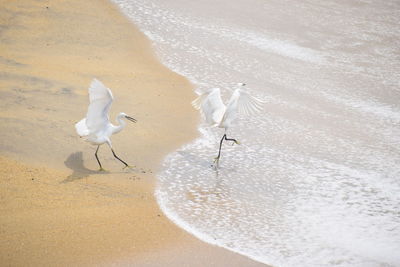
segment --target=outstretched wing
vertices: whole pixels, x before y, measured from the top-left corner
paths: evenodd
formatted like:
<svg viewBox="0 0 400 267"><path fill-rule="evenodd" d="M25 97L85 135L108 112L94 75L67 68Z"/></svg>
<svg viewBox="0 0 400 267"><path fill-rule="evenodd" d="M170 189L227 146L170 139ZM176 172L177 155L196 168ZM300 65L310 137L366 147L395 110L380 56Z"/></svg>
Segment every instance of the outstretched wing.
<svg viewBox="0 0 400 267"><path fill-rule="evenodd" d="M88 90L89 92L89 98L90 102L87 113L86 118L86 125L88 130L90 134L96 132L105 128L109 122L109 118L108 114L113 100L113 95L109 88L105 87L103 83L96 79L93 79Z"/></svg>
<svg viewBox="0 0 400 267"><path fill-rule="evenodd" d="M239 96L238 97L238 110L239 114L250 115L261 111L263 107L264 102L261 100L255 97L251 96L248 92L238 89Z"/></svg>
<svg viewBox="0 0 400 267"><path fill-rule="evenodd" d="M222 126L226 127L230 126L233 121L237 116L237 113L247 115L253 114L262 110L264 102L257 98L252 96L248 93L240 89L236 89L232 95L228 103L227 108L221 123Z"/></svg>
<svg viewBox="0 0 400 267"><path fill-rule="evenodd" d="M205 119L208 124L213 125L219 124L222 118L226 108L222 101L219 88L213 88L203 93L196 99L192 103L193 107L199 110Z"/></svg>

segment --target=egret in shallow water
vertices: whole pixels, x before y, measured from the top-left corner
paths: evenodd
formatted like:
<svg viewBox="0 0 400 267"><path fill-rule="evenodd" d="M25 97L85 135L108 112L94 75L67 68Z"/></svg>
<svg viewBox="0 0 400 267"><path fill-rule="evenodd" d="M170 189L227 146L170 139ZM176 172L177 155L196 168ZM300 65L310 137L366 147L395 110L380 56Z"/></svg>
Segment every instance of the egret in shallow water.
<svg viewBox="0 0 400 267"><path fill-rule="evenodd" d="M192 102L192 105L198 110L199 110L205 119L206 123L210 125L210 126L224 128L225 130L224 134L220 142L218 155L215 159L214 164L218 167L222 145L224 140L233 142L231 145L240 143L235 139L227 138L227 131L237 117L238 113L241 114L249 115L261 110L264 102L252 96L241 88L247 84L242 83L238 83L239 88L234 91L227 105L224 104L221 98L220 89L218 88L213 88L201 93L199 97Z"/></svg>
<svg viewBox="0 0 400 267"><path fill-rule="evenodd" d="M112 135L121 131L126 125L124 118L132 122L136 122L135 119L122 112L117 115L116 120L120 125L114 125L110 123L108 114L113 100L113 96L111 90L103 85L99 80L93 79L88 90L89 92L89 107L85 118L75 124L76 131L81 137L85 137L87 141L94 145L98 145L95 154L96 159L100 167L100 171L104 171L97 155L100 145L107 143L111 149L113 156L125 165L125 168L130 166L116 155L113 149L112 144L110 139Z"/></svg>

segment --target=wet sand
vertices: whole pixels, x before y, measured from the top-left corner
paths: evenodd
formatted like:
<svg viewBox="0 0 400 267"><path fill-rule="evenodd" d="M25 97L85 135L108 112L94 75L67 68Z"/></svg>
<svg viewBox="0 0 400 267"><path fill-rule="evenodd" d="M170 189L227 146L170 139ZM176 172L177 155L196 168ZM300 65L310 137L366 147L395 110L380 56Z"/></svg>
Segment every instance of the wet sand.
<svg viewBox="0 0 400 267"><path fill-rule="evenodd" d="M196 136L196 123L200 120L189 104L194 97L193 90L187 80L162 66L154 56L149 42L111 3L103 1L0 1L0 66L0 203L0 263L12 266L120 265L151 266L255 266L263 265L241 256L199 241L174 225L159 210L153 195L156 173L164 155ZM88 102L87 87L94 76L111 88L115 98L110 117L113 121L118 112L122 111L139 120L112 138L115 151L120 157L137 168L122 171L122 165L115 160L106 145L100 148L99 156L107 172L99 172L94 155L95 148L75 135L74 124L85 115Z"/></svg>

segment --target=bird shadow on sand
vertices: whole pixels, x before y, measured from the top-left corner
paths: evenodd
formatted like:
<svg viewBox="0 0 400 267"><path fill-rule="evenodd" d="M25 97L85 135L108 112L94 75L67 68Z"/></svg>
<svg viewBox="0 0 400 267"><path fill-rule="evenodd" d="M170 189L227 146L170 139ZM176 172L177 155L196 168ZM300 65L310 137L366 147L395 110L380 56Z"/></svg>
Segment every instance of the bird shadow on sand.
<svg viewBox="0 0 400 267"><path fill-rule="evenodd" d="M106 171L92 170L85 167L82 155L82 152L75 152L70 154L64 162L65 166L74 171L68 177L59 183L67 183L79 180L90 176L91 175L107 175L112 173L114 174L131 173L140 174L142 175L148 173L152 173L152 171L141 168L134 167L125 169L122 171L112 171L114 172Z"/></svg>
<svg viewBox="0 0 400 267"><path fill-rule="evenodd" d="M85 167L83 163L83 161L82 152L76 152L71 154L70 154L66 160L64 162L65 166L72 170L74 172L61 182L62 183L66 183L85 178L93 174L107 174L110 172L104 171L103 172L91 170Z"/></svg>

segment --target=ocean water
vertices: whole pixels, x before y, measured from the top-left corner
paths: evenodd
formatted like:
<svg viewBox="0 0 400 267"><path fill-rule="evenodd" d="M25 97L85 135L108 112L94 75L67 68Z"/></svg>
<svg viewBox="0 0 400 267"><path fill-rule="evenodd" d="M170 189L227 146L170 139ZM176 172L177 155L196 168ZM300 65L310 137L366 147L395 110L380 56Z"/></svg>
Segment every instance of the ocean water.
<svg viewBox="0 0 400 267"><path fill-rule="evenodd" d="M163 164L163 171L158 175L157 200L165 214L177 224L204 241L221 246L261 262L275 266L400 266L400 0L303 1L285 0L186 1L180 0L112 0L152 40L160 60L171 69L185 76L199 89L220 87L226 101L238 82L246 82L250 93L266 102L263 112L250 117L241 117L228 133L228 137L238 139L243 144L234 146L224 143L219 170L211 168L223 130L199 125L200 137L167 156Z"/></svg>

